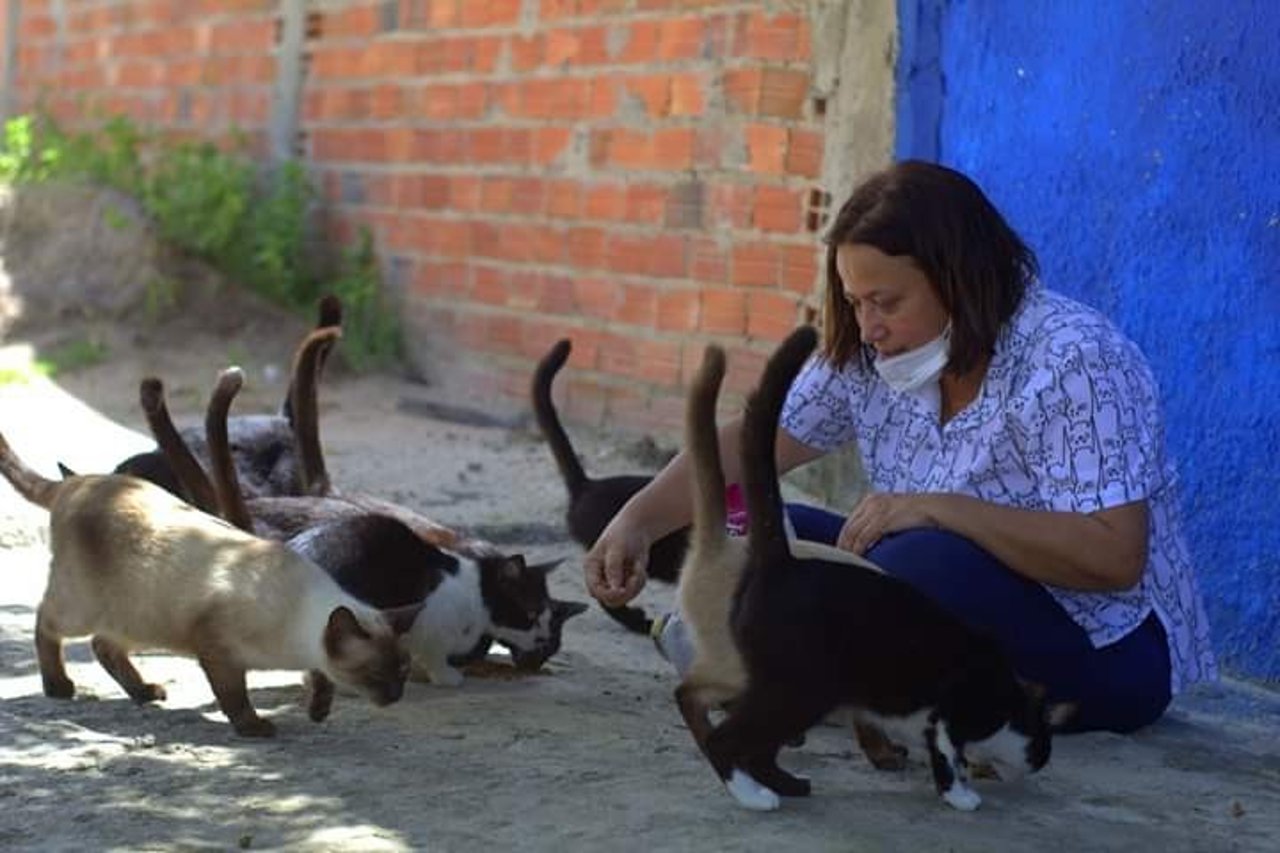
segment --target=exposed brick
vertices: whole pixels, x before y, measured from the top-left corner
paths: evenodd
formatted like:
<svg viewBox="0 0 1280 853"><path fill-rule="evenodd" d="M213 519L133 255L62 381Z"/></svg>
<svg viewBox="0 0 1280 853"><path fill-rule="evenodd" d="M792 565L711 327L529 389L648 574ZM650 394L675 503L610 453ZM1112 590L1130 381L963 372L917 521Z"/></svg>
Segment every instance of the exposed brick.
<svg viewBox="0 0 1280 853"><path fill-rule="evenodd" d="M673 116L702 116L706 109L706 101L703 90L704 82L701 74L693 73L674 74L669 78L670 82L669 113Z"/></svg>
<svg viewBox="0 0 1280 853"><path fill-rule="evenodd" d="M760 86L760 96L758 111L760 115L789 119L798 119L802 117L809 90L810 77L806 72L775 68L763 69Z"/></svg>
<svg viewBox="0 0 1280 853"><path fill-rule="evenodd" d="M622 300L614 319L624 324L652 328L657 321L658 305L658 291L651 285L633 283L622 285Z"/></svg>
<svg viewBox="0 0 1280 853"><path fill-rule="evenodd" d="M553 218L577 218L582 215L584 191L580 183L575 180L555 180L548 183L546 202L546 214Z"/></svg>
<svg viewBox="0 0 1280 853"><path fill-rule="evenodd" d="M619 220L624 218L626 209L626 187L618 184L599 184L585 188L583 196L583 211L585 216L590 219L607 220Z"/></svg>
<svg viewBox="0 0 1280 853"><path fill-rule="evenodd" d="M732 250L732 266L731 281L737 286L770 287L777 285L779 275L779 251L777 246L768 243L736 244Z"/></svg>
<svg viewBox="0 0 1280 853"><path fill-rule="evenodd" d="M479 3L472 0L466 0L460 4L459 24L463 27L471 27L482 28L487 27L510 26L519 22L521 0L485 0Z"/></svg>
<svg viewBox="0 0 1280 853"><path fill-rule="evenodd" d="M690 332L698 329L701 299L698 291L691 289L680 289L678 290L662 290L657 295L657 328L662 331L679 332Z"/></svg>
<svg viewBox="0 0 1280 853"><path fill-rule="evenodd" d="M823 154L824 136L817 131L806 130L791 128L789 132L788 144L785 162L785 171L789 174L814 179L820 177Z"/></svg>
<svg viewBox="0 0 1280 853"><path fill-rule="evenodd" d="M825 249L816 241L811 245L785 246L781 248L782 269L781 274L781 285L788 291L806 296L819 292L818 273L821 264L825 264Z"/></svg>
<svg viewBox="0 0 1280 853"><path fill-rule="evenodd" d="M803 218L802 195L793 189L771 186L760 186L756 190L753 224L762 231L797 233L801 231Z"/></svg>
<svg viewBox="0 0 1280 853"><path fill-rule="evenodd" d="M781 340L796 326L799 319L797 298L793 295L771 291L752 291L747 296L747 336L772 342Z"/></svg>
<svg viewBox="0 0 1280 853"><path fill-rule="evenodd" d="M734 42L734 52L736 56L784 62L795 61L797 57L809 56L809 24L805 17L794 14L769 15L761 10L740 15L737 22L737 32Z"/></svg>
<svg viewBox="0 0 1280 853"><path fill-rule="evenodd" d="M665 188L650 184L630 184L626 190L624 219L628 222L638 224L657 225L663 223L669 193Z"/></svg>
<svg viewBox="0 0 1280 853"><path fill-rule="evenodd" d="M701 302L699 326L702 331L711 334L740 335L744 333L746 328L746 294L740 290L721 288L704 288L701 293Z"/></svg>
<svg viewBox="0 0 1280 853"><path fill-rule="evenodd" d="M785 165L788 148L788 129L781 126L752 123L745 126L745 132L748 155L748 168L754 172L766 174L782 174L785 170Z"/></svg>

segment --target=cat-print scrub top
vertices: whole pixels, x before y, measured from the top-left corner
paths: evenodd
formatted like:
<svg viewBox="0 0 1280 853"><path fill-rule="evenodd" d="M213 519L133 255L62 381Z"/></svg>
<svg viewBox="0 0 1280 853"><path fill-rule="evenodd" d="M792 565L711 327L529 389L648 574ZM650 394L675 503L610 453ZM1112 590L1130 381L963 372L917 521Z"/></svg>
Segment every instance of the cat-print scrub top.
<svg viewBox="0 0 1280 853"><path fill-rule="evenodd" d="M872 489L887 493L953 492L967 494L997 504L1036 510L1088 513L1143 499L1149 503L1149 562L1138 587L1123 592L1095 593L1044 585L1098 648L1115 642L1139 626L1153 608L1168 635L1173 691L1217 675L1203 604L1178 521L1174 471L1165 458L1163 423L1154 379L1141 352L1100 313L1035 283L1001 334L977 398L942 426L936 382L924 392L895 393L873 370L862 370L855 362L837 371L819 357L812 358L792 384L780 423L791 436L809 447L828 452L856 440Z"/></svg>

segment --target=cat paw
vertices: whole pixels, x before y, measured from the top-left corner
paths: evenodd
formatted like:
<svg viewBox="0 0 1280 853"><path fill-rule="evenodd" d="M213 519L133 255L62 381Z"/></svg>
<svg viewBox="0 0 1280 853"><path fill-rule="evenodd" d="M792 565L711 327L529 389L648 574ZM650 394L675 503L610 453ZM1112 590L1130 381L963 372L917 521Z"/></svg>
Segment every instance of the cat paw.
<svg viewBox="0 0 1280 853"><path fill-rule="evenodd" d="M901 771L907 767L908 749L899 745L892 745L890 748L873 752L867 751L866 756L875 769L882 771Z"/></svg>
<svg viewBox="0 0 1280 853"><path fill-rule="evenodd" d="M130 692L130 698L139 705L164 701L167 697L167 693L163 686L158 684L143 684Z"/></svg>
<svg viewBox="0 0 1280 853"><path fill-rule="evenodd" d="M327 677L318 672L312 671L305 676L304 685L309 693L308 706L308 716L314 722L321 722L327 718L330 713L335 691L335 685Z"/></svg>
<svg viewBox="0 0 1280 853"><path fill-rule="evenodd" d="M274 737L276 733L276 726L268 720L258 717L233 722L233 727L237 734L243 737L264 738Z"/></svg>
<svg viewBox="0 0 1280 853"><path fill-rule="evenodd" d="M46 678L42 680L43 692L48 698L63 699L69 699L73 698L75 691L74 683L65 678L58 679L52 678Z"/></svg>
<svg viewBox="0 0 1280 853"><path fill-rule="evenodd" d="M732 775L725 783L727 789L738 803L749 810L760 811L771 811L780 808L781 801L777 794L761 784L744 772L738 769L734 769Z"/></svg>
<svg viewBox="0 0 1280 853"><path fill-rule="evenodd" d="M954 808L963 811L974 811L981 805L981 798L976 791L957 783L952 786L948 791L943 794L943 799Z"/></svg>
<svg viewBox="0 0 1280 853"><path fill-rule="evenodd" d="M810 780L804 776L793 774L785 774L787 777L785 784L776 786L775 789L778 794L784 797L807 797L811 795L812 785Z"/></svg>
<svg viewBox="0 0 1280 853"><path fill-rule="evenodd" d="M448 667L441 669L434 669L429 671L429 677L432 684L442 687L457 687L463 684L465 677L461 671L455 668Z"/></svg>

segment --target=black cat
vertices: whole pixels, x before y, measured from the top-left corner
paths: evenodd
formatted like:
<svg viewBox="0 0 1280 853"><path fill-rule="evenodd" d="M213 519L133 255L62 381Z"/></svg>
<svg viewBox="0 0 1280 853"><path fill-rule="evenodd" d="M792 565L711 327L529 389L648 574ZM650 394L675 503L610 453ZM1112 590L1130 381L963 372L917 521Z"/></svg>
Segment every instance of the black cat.
<svg viewBox="0 0 1280 853"><path fill-rule="evenodd" d="M571 341L564 339L557 342L538 364L533 377L531 391L533 409L541 431L552 451L568 493L569 501L565 516L566 526L573 539L585 548L590 549L608 524L632 496L653 478L641 475L623 475L594 479L587 476L559 418L552 399L551 389L554 378L566 362L571 351ZM660 539L651 546L647 567L647 576L669 583L676 583L688 544L689 527L684 527ZM607 613L633 632L649 634L653 622L641 607L627 605L612 607L601 605Z"/></svg>
<svg viewBox="0 0 1280 853"><path fill-rule="evenodd" d="M779 416L790 384L817 343L814 329L801 326L774 352L744 414L741 453L748 515L747 558L730 613L731 628L747 672L746 687L733 703L728 718L707 735L706 754L733 796L748 809L775 809L779 796L807 796L810 783L781 770L776 761L779 748L838 708L851 708L857 720L925 746L939 795L954 808L971 811L980 805L980 796L966 784L969 758L989 762L1003 779L1042 768L1049 760L1052 730L1072 709L1066 706L1047 707L1042 689L1019 681L1006 655L994 640L969 628L909 584L882 573L841 562L793 556L784 533L783 506L774 453Z"/></svg>

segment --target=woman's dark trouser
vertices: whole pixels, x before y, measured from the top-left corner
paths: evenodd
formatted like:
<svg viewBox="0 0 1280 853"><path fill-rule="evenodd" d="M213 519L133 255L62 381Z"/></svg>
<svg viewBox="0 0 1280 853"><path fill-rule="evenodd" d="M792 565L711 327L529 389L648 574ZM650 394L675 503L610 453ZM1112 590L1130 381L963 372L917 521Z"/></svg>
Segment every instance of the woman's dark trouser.
<svg viewBox="0 0 1280 853"><path fill-rule="evenodd" d="M1127 733L1157 720L1170 702L1170 665L1165 632L1154 613L1123 639L1101 648L1094 648L1087 635L1043 586L1012 571L965 537L942 530L920 528L886 536L864 555L886 572L911 584L970 626L994 636L1007 651L1019 676L1045 685L1051 701L1077 701L1078 709L1064 728L1068 731L1108 730ZM788 514L799 538L834 544L845 518L827 510L799 504L789 504Z"/></svg>

